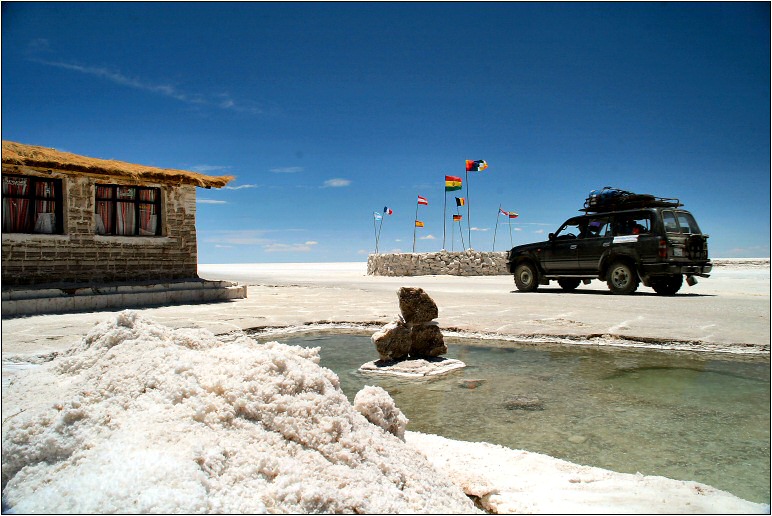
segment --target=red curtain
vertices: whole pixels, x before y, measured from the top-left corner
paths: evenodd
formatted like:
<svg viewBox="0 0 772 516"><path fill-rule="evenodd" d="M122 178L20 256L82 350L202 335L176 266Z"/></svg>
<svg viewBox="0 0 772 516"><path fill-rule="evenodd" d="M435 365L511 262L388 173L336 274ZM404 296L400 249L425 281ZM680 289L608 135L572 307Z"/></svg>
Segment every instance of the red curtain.
<svg viewBox="0 0 772 516"><path fill-rule="evenodd" d="M6 196L28 196L30 192L30 179L17 177L3 177L2 185L3 201L3 209L2 232L32 232L33 226L32 219L29 208L30 202L29 198L13 197Z"/></svg>

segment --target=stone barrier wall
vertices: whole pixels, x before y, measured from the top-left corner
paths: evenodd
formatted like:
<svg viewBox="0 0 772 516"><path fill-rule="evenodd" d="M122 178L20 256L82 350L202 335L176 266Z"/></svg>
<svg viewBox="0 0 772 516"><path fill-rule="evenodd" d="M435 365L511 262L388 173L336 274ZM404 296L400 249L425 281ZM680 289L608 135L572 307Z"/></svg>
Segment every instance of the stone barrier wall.
<svg viewBox="0 0 772 516"><path fill-rule="evenodd" d="M507 268L507 251L497 252L487 252L469 250L461 252L453 252L443 251L431 253L402 253L372 254L368 256L367 275L394 276L445 275L470 276L501 275L509 275Z"/></svg>

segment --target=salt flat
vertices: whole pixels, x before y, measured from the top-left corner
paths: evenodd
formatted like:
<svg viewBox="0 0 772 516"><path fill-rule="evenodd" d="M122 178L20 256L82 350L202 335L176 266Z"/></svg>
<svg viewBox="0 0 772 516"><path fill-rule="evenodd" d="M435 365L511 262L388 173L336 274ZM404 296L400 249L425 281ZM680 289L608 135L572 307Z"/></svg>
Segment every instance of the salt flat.
<svg viewBox="0 0 772 516"><path fill-rule="evenodd" d="M398 312L397 291L400 286L421 286L434 298L440 309L439 324L448 334L517 339L568 341L581 345L633 345L769 355L770 276L769 259L756 263L730 262L714 270L714 275L672 297L660 297L644 287L633 296L612 296L601 281L582 287L575 293L564 293L556 287L526 294L516 291L510 276L480 277L431 276L399 278L366 276L364 263L199 265L199 273L202 278L235 280L249 284L248 299L214 304L144 308L135 312L168 328L198 328L220 334L251 328L290 330L300 327L342 325L364 328L389 322ZM640 475L630 475L577 465L522 450L510 450L483 443L466 443L408 432L407 443L419 451L441 472L467 493L483 498L488 510L528 512L769 512L769 505L750 503L705 485ZM121 316L113 312L37 316L2 320L3 386L15 375L25 375L28 362L48 362L51 353L76 347L96 324ZM3 420L22 414L25 403L34 403L48 411L51 401L35 394L34 383L27 382L22 393L12 386L3 389ZM43 392L58 393L57 376L50 376ZM94 458L95 464L123 451L106 448L108 454ZM142 417L143 412L126 415L128 422ZM195 349L198 341L185 337Z"/></svg>

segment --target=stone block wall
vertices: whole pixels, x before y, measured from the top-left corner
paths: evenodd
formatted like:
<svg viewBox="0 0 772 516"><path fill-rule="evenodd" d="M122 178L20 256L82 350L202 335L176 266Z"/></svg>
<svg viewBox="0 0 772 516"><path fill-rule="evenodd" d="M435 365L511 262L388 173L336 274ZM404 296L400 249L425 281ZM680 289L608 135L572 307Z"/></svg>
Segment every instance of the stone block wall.
<svg viewBox="0 0 772 516"><path fill-rule="evenodd" d="M453 252L443 251L431 253L402 253L372 254L368 256L367 275L396 276L445 275L470 276L501 275L509 275L507 268L507 251L497 252L487 252L469 250L461 252Z"/></svg>
<svg viewBox="0 0 772 516"><path fill-rule="evenodd" d="M2 287L56 283L89 283L151 281L197 278L197 246L195 224L195 187L190 185L177 185L138 183L106 177L97 178L58 173L54 171L47 174L14 170L7 173L44 176L62 179L64 235L2 233ZM162 232L160 236L105 236L96 234L95 205L95 184L103 184L160 187Z"/></svg>

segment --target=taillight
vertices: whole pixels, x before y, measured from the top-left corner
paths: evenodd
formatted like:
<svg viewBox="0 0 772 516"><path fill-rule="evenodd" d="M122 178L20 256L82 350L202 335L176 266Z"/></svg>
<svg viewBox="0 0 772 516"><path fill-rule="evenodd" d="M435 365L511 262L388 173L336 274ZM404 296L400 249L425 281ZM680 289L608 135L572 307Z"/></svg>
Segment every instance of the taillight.
<svg viewBox="0 0 772 516"><path fill-rule="evenodd" d="M667 240L663 239L662 238L659 242L659 244L658 253L660 258L667 258L668 249L667 248Z"/></svg>

